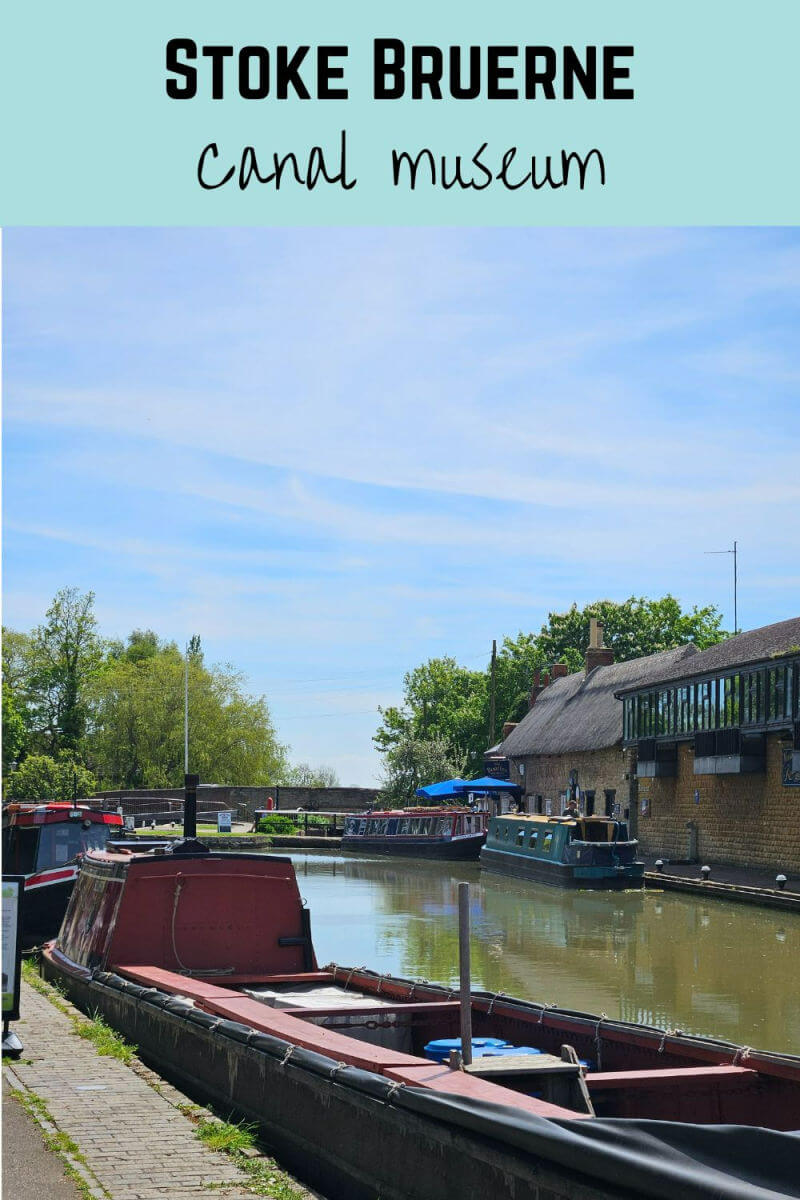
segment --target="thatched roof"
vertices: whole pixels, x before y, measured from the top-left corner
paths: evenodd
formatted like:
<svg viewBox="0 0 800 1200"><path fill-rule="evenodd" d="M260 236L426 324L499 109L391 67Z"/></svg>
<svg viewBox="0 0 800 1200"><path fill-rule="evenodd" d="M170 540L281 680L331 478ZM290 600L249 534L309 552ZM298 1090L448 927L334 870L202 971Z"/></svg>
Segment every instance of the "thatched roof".
<svg viewBox="0 0 800 1200"><path fill-rule="evenodd" d="M587 675L582 671L557 679L541 692L533 707L501 745L501 753L509 757L595 750L612 746L622 740L622 703L614 697L617 691L657 682L674 673L681 663L698 653L694 645L688 644L654 655L595 668Z"/></svg>
<svg viewBox="0 0 800 1200"><path fill-rule="evenodd" d="M765 626L739 634L696 654L686 666L679 664L664 678L664 682L712 674L778 658L800 650L800 616ZM637 690L639 682L635 680L618 688L619 692Z"/></svg>

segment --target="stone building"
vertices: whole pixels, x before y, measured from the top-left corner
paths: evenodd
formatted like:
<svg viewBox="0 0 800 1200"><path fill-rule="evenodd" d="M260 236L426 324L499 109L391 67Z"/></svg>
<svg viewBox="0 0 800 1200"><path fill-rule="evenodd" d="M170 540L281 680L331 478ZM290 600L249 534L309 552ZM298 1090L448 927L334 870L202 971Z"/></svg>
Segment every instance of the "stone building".
<svg viewBox="0 0 800 1200"><path fill-rule="evenodd" d="M628 815L632 789L635 797L635 752L623 748L622 705L616 694L620 689L651 683L674 672L686 660L698 652L692 644L636 660L614 664L612 650L602 644L602 627L593 619L584 671L569 674L565 665L557 663L545 675L536 672L530 698L530 709L522 721L510 730L496 751L509 760L509 778L523 788L523 804L527 812L561 812L568 795L575 797L586 814ZM637 813L629 813L633 825Z"/></svg>
<svg viewBox="0 0 800 1200"><path fill-rule="evenodd" d="M655 681L639 680L618 686L617 693L623 704L623 745L633 762L638 783L639 837L644 851L669 859L728 863L794 872L800 871L800 617L743 633L675 664L675 668Z"/></svg>

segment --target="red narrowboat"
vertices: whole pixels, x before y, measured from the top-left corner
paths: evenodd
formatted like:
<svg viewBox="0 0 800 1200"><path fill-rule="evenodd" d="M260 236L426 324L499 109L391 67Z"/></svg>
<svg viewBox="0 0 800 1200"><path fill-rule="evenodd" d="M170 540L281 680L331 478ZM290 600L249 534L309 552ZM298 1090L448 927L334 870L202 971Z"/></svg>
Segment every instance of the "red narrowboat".
<svg viewBox="0 0 800 1200"><path fill-rule="evenodd" d="M61 924L78 871L80 856L88 850L104 848L109 837L121 832L124 818L116 812L105 811L84 800L74 803L9 803L3 810L3 854L4 872L26 876L23 912L23 936L26 941L54 936Z"/></svg>
<svg viewBox="0 0 800 1200"><path fill-rule="evenodd" d="M43 950L42 969L85 1010L97 1011L137 1046L142 1057L186 1087L260 1125L266 1140L291 1169L333 1199L450 1200L454 1196L541 1200L702 1200L769 1200L798 1195L798 1174L800 1111L800 1059L479 991L470 995L475 1061L465 1069L456 1054L443 1061L461 1026L457 994L441 986L377 975L366 968L318 967L308 917L289 858L214 852L188 839L168 850L145 853L91 851L86 854L59 937Z"/></svg>

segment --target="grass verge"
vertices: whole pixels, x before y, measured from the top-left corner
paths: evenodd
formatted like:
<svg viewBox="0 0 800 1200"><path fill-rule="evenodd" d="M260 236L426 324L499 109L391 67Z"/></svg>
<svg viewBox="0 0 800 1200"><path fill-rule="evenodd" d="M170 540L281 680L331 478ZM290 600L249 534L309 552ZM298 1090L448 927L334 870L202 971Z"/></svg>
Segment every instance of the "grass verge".
<svg viewBox="0 0 800 1200"><path fill-rule="evenodd" d="M183 1105L181 1110L195 1126L195 1135L211 1149L227 1154L247 1177L246 1189L254 1195L268 1197L272 1200L306 1200L308 1193L289 1175L280 1168L275 1160L262 1152L257 1138L257 1126L243 1121L236 1123L221 1120L208 1110L192 1105ZM206 1189L214 1191L229 1185L221 1184L205 1184Z"/></svg>
<svg viewBox="0 0 800 1200"><path fill-rule="evenodd" d="M137 1049L107 1024L103 1018L96 1012L88 1019L77 1015L72 1006L67 1003L63 990L56 985L50 984L40 976L33 961L26 958L23 962L23 978L35 990L44 996L71 1021L74 1033L85 1040L91 1041L99 1055L113 1057L128 1065L136 1057Z"/></svg>

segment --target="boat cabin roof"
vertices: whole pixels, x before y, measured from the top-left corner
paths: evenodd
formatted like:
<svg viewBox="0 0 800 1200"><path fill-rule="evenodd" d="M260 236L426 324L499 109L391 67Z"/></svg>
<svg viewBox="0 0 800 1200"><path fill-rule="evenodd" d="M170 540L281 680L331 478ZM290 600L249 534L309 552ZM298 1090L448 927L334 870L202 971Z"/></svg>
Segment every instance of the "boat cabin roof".
<svg viewBox="0 0 800 1200"><path fill-rule="evenodd" d="M386 818L414 816L440 816L466 814L472 814L475 810L469 806L449 805L435 805L437 806L413 807L401 809L379 809L347 814L347 817L354 817L359 819L370 818Z"/></svg>
<svg viewBox="0 0 800 1200"><path fill-rule="evenodd" d="M73 804L69 802L50 802L35 804L23 803L8 804L4 810L4 816L10 825L25 826L36 826L73 820L120 826L124 824L123 817L114 810L105 810L84 802Z"/></svg>

